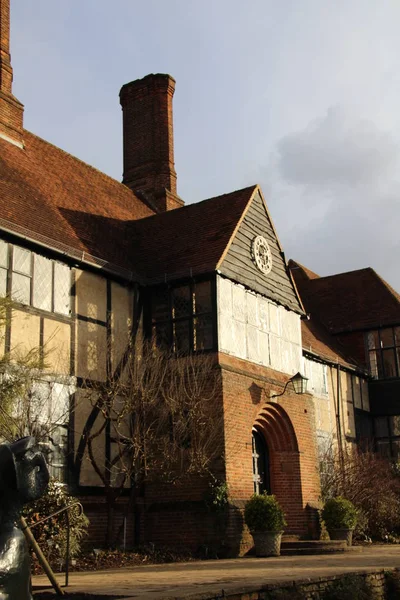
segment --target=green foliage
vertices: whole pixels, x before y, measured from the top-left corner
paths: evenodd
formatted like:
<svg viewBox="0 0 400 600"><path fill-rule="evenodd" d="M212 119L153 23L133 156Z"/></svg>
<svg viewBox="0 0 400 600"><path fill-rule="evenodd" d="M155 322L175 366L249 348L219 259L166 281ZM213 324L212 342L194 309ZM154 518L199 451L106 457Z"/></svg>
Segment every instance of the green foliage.
<svg viewBox="0 0 400 600"><path fill-rule="evenodd" d="M228 504L228 487L226 482L221 482L216 479L209 483L209 489L206 498L206 504L209 509L214 512L223 512L227 508Z"/></svg>
<svg viewBox="0 0 400 600"><path fill-rule="evenodd" d="M70 495L65 491L65 487L56 480L51 478L46 494L36 501L27 506L24 513L28 526L32 527L32 532L45 554L49 553L49 558L52 565L62 564L66 554L67 532L67 524L65 512L56 515L36 526L33 524L66 506L77 502L77 498ZM80 514L79 506L69 509L70 537L70 557L78 555L80 551L81 541L87 533L89 521L84 513Z"/></svg>
<svg viewBox="0 0 400 600"><path fill-rule="evenodd" d="M357 522L357 510L350 501L340 496L327 500L322 511L322 517L328 530L333 529L354 529Z"/></svg>
<svg viewBox="0 0 400 600"><path fill-rule="evenodd" d="M371 596L371 592L370 588L365 580L362 576L352 574L339 578L329 585L321 596L321 600L370 600Z"/></svg>
<svg viewBox="0 0 400 600"><path fill-rule="evenodd" d="M284 513L274 495L264 494L255 494L246 502L244 516L246 524L251 531L259 532L264 531L280 531L285 527L286 523Z"/></svg>

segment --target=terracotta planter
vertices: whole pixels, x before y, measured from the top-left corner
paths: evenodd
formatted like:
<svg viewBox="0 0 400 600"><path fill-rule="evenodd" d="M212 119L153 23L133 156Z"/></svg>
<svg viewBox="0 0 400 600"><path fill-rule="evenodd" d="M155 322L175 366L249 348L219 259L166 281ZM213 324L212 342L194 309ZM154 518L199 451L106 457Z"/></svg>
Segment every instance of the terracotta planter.
<svg viewBox="0 0 400 600"><path fill-rule="evenodd" d="M251 532L254 540L256 557L279 556L280 554L281 540L283 531L276 532L272 531L266 531L262 532Z"/></svg>
<svg viewBox="0 0 400 600"><path fill-rule="evenodd" d="M352 545L352 541L353 529L340 528L337 529L329 529L328 532L331 540L339 540L346 541L347 545L350 546Z"/></svg>

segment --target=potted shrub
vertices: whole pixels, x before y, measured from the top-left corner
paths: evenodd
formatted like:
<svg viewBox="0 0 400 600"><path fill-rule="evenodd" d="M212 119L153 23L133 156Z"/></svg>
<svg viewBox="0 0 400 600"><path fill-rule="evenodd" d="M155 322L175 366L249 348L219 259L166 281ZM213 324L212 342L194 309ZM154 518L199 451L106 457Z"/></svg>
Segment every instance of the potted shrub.
<svg viewBox="0 0 400 600"><path fill-rule="evenodd" d="M274 495L264 494L255 494L246 502L244 514L245 522L249 529L252 535L254 540L256 556L279 556L283 529L286 524L284 513Z"/></svg>
<svg viewBox="0 0 400 600"><path fill-rule="evenodd" d="M322 511L322 518L324 521L331 540L345 540L350 547L352 543L352 537L353 531L357 522L357 510L351 502L340 496L327 500Z"/></svg>

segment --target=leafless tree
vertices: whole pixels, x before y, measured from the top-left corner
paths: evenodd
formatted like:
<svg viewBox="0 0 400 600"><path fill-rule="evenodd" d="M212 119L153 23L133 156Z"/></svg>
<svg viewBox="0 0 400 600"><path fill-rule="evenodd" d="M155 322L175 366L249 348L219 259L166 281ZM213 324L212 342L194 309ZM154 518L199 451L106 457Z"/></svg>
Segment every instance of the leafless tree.
<svg viewBox="0 0 400 600"><path fill-rule="evenodd" d="M361 449L354 445L345 449L341 458L334 448L329 448L326 453L321 459L320 465L322 500L339 495L351 501L360 510L360 528L364 533L377 537L382 537L395 530L400 528L400 481L398 465L370 449Z"/></svg>
<svg viewBox="0 0 400 600"><path fill-rule="evenodd" d="M108 506L107 544L111 543L113 512L114 504L124 488L134 483L134 490L143 492L143 486L150 481L161 481L175 484L196 474L204 476L211 472L215 460L222 455L222 405L220 401L220 373L213 356L204 354L180 356L168 350L161 350L150 343L137 344L135 348L128 349L123 368L112 375L103 383L86 382L84 394L99 414L92 428L85 430L88 457L92 467L103 484ZM113 450L109 459L105 460L104 452L96 442L107 430Z"/></svg>

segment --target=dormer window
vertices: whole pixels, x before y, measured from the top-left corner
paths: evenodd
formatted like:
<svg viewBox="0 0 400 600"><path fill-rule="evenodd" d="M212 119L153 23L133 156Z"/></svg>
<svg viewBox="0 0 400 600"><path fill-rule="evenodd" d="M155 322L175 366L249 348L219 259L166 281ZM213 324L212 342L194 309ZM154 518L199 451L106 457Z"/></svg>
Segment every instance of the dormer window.
<svg viewBox="0 0 400 600"><path fill-rule="evenodd" d="M366 334L369 363L372 376L381 379L395 378L400 376L400 326L371 331Z"/></svg>

